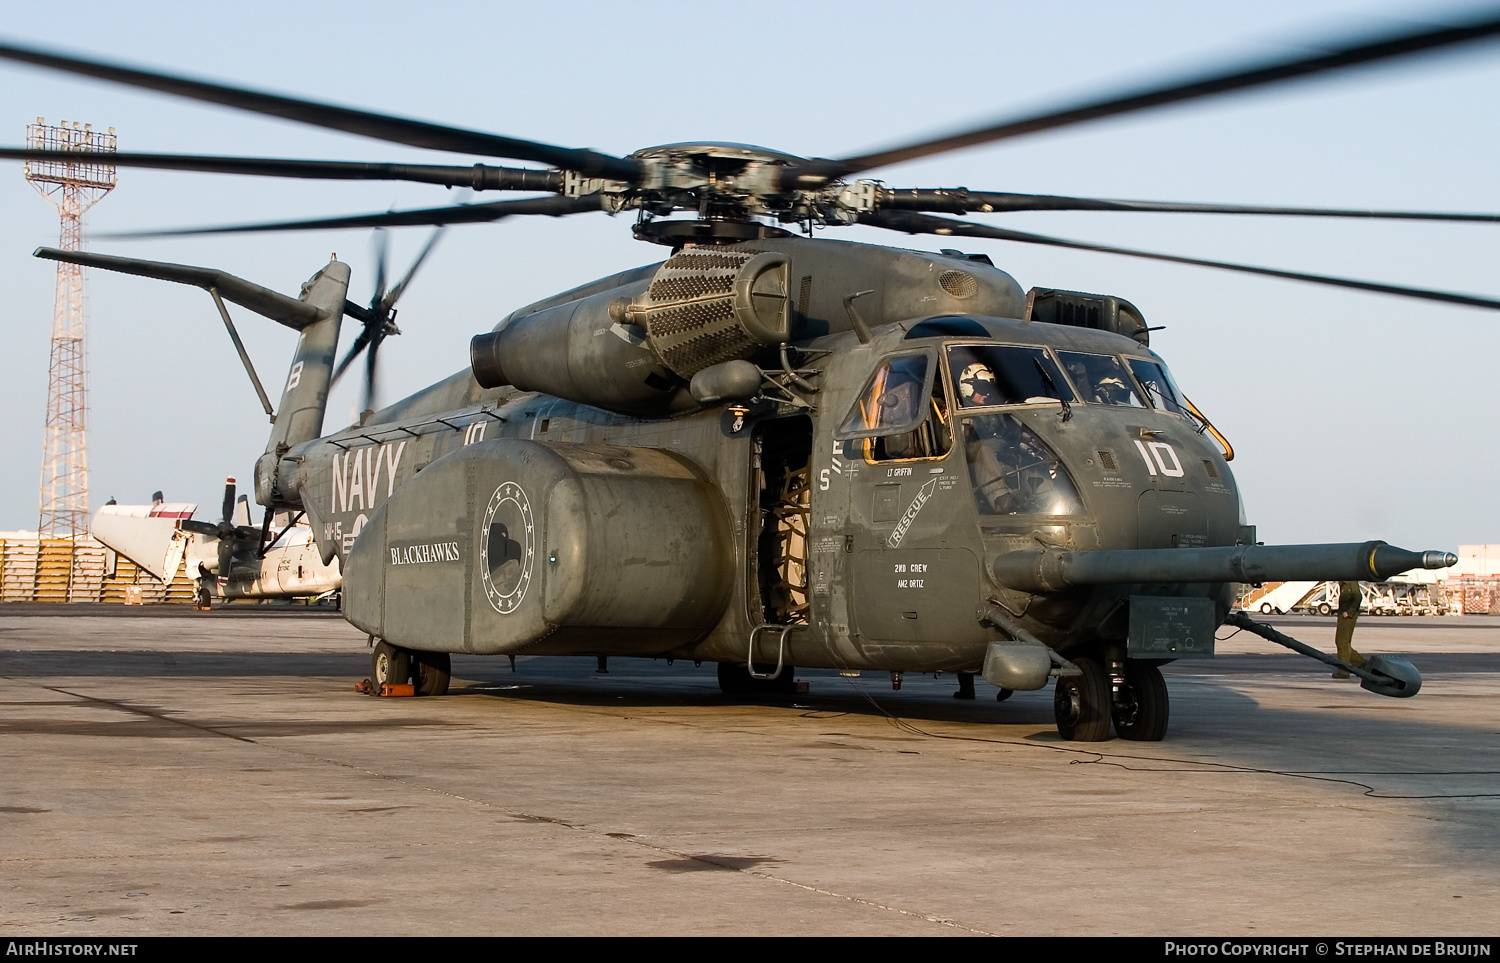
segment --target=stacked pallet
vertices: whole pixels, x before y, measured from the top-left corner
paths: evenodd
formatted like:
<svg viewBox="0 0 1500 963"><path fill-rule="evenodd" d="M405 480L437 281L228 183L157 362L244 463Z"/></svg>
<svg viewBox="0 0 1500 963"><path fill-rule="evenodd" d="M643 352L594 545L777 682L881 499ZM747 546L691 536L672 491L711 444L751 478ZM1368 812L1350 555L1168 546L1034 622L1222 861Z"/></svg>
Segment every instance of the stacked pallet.
<svg viewBox="0 0 1500 963"><path fill-rule="evenodd" d="M106 549L91 539L76 541L72 547L68 602L98 602L102 594L105 577Z"/></svg>
<svg viewBox="0 0 1500 963"><path fill-rule="evenodd" d="M124 558L118 558L114 577L106 575L107 549L89 536L76 539L44 539L8 536L0 539L0 602L103 602L124 603L126 586L138 587L142 603L168 603L191 604L195 595L195 585L181 567L169 585L165 585Z"/></svg>
<svg viewBox="0 0 1500 963"><path fill-rule="evenodd" d="M34 600L39 544L36 539L7 539L3 540L3 569L0 573L0 602L28 602Z"/></svg>

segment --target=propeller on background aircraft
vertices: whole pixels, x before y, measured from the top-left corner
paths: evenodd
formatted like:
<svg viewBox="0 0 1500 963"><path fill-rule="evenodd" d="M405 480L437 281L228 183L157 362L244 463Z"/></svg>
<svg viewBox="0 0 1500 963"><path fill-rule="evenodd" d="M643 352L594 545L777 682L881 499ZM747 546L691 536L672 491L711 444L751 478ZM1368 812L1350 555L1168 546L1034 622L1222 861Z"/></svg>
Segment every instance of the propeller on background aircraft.
<svg viewBox="0 0 1500 963"><path fill-rule="evenodd" d="M226 478L221 518L218 523L186 519L179 521L179 528L187 532L218 538L218 577L228 578L237 541L260 543L262 529L251 526L238 526L233 522L236 503L236 478Z"/></svg>

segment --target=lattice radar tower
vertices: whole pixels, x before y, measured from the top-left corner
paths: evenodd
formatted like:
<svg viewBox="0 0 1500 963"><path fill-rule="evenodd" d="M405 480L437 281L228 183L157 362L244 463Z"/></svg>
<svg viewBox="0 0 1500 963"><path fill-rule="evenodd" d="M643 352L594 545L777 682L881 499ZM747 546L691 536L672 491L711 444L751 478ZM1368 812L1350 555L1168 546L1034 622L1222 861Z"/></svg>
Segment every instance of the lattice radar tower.
<svg viewBox="0 0 1500 963"><path fill-rule="evenodd" d="M58 262L50 358L45 438L40 487L40 515L38 530L41 537L67 537L88 532L89 520L86 441L86 379L84 274L81 265ZM103 155L99 159L31 161L24 166L24 177L57 208L61 222L59 247L65 250L83 249L83 214L116 186L116 169ZM112 154L117 150L114 127L103 133L77 122L48 125L40 117L26 128L28 148Z"/></svg>

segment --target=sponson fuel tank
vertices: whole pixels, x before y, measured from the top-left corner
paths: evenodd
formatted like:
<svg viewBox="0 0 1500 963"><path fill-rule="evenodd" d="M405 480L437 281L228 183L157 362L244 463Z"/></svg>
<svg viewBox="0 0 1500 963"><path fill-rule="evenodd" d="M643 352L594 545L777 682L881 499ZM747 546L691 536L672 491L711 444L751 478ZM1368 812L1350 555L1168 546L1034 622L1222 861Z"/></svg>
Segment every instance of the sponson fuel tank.
<svg viewBox="0 0 1500 963"><path fill-rule="evenodd" d="M656 449L589 444L552 444L508 439L470 444L427 466L371 516L348 555L343 591L344 617L362 630L408 649L454 651L451 639L463 639L461 651L479 653L656 654L696 641L716 623L727 601L734 569L728 511L715 485L686 457Z"/></svg>

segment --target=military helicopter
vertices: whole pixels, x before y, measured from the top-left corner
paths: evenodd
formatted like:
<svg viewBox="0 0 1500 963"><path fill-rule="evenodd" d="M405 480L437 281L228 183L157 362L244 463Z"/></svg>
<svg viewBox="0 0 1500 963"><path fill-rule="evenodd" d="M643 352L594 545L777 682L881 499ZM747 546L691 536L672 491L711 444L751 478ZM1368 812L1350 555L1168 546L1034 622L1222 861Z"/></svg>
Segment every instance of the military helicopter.
<svg viewBox="0 0 1500 963"><path fill-rule="evenodd" d="M804 237L788 229L864 224L914 236L989 238L1100 251L1492 309L1495 299L1066 241L942 216L1024 210L1115 210L1497 222L1500 215L1177 204L947 189L895 188L856 175L950 150L1481 40L1500 33L1500 18L1323 47L1322 53L1233 69L882 151L829 161L731 143L677 143L618 157L289 98L3 44L2 58L412 146L548 165L545 169L142 154L115 154L117 165L306 178L402 180L545 196L360 216L166 232L184 234L486 223L512 217L636 211L635 236L671 248L667 260L609 276L518 309L472 340L468 368L326 437L321 432L344 317L363 326L341 368L363 353L370 390L379 346L396 331L391 300L349 301L350 267L333 259L293 298L214 269L44 248L37 255L205 288L221 309L228 300L298 331L299 341L255 476L256 501L268 511L306 514L325 562L341 561L345 617L372 640L372 682L438 696L449 688L450 653L660 657L715 662L726 693L788 692L797 666L869 671L979 674L1006 694L1053 685L1057 729L1068 740L1163 739L1170 711L1161 663L1213 655L1216 628L1232 623L1359 676L1367 690L1400 698L1417 694L1421 676L1404 659L1330 657L1232 610L1234 583L1303 579L1356 580L1454 564L1453 555L1364 544L1266 546L1257 542L1229 467L1230 445L1173 381L1140 310L1119 296L1023 287L979 253L918 251ZM24 160L98 160L8 148L0 156Z"/></svg>

